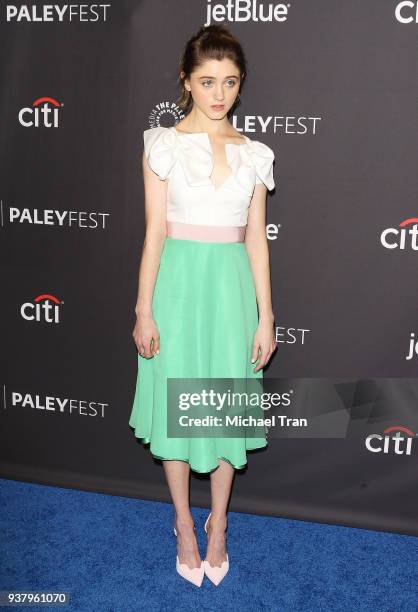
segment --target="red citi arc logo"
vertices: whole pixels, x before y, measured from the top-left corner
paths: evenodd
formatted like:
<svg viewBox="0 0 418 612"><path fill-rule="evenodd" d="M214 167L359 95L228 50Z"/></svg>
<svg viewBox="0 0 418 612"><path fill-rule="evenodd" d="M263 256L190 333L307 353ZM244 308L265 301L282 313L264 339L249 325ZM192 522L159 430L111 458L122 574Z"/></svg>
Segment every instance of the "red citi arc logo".
<svg viewBox="0 0 418 612"><path fill-rule="evenodd" d="M388 249L399 249L404 250L407 248L414 250L418 250L418 218L412 218L414 217L406 219L399 224L399 229L395 227L385 229L381 234L381 244ZM406 229L409 225L413 226L408 229Z"/></svg>
<svg viewBox="0 0 418 612"><path fill-rule="evenodd" d="M33 302L29 302L22 304L20 311L21 315L25 320L50 323L59 323L60 321L59 315L60 311L60 306L64 303L54 296L49 294L41 294L34 299Z"/></svg>
<svg viewBox="0 0 418 612"><path fill-rule="evenodd" d="M39 98L33 102L32 107L24 107L19 111L18 118L20 124L25 127L49 127L59 128L59 110L64 106L53 98L44 96Z"/></svg>
<svg viewBox="0 0 418 612"><path fill-rule="evenodd" d="M411 455L412 442L416 435L411 429L401 425L387 427L383 432L383 434L372 434L368 436L365 441L365 445L368 451L375 453L402 455Z"/></svg>

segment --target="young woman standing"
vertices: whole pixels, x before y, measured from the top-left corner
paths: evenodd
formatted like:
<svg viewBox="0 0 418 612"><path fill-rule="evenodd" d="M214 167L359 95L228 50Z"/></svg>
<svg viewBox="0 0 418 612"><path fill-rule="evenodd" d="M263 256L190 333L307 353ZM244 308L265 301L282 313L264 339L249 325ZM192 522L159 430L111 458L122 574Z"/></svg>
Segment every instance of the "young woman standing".
<svg viewBox="0 0 418 612"><path fill-rule="evenodd" d="M226 546L227 510L235 470L247 465L246 451L267 446L266 436L235 438L167 438L167 378L259 378L276 347L270 281L269 257L265 226L267 190L274 189L273 169L274 153L267 145L237 132L228 120L237 104L246 74L246 60L241 46L226 27L218 25L204 27L188 41L182 59L180 73L183 90L179 105L185 112L185 118L173 127L156 127L145 130L143 164L146 232L139 273L139 287L133 336L138 350L138 374L134 401L129 423L135 430L135 436L150 447L151 454L162 461L175 512L175 534L177 538L177 572L200 587L205 573L214 584L218 584L230 568ZM210 473L212 505L204 527L208 537L206 555L203 562L199 553L189 501L190 469L202 473Z"/></svg>

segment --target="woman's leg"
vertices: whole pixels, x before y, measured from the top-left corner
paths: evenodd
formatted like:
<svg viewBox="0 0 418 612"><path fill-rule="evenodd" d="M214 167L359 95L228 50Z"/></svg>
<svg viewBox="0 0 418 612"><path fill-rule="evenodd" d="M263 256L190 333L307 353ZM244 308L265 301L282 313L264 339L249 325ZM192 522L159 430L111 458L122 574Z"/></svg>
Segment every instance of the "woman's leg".
<svg viewBox="0 0 418 612"><path fill-rule="evenodd" d="M190 467L188 463L184 461L172 460L164 460L163 465L167 482L175 509L175 526L178 534L177 541L177 552L180 563L186 563L190 569L200 567L201 563L201 559L194 531L194 521L190 510L189 491Z"/></svg>
<svg viewBox="0 0 418 612"><path fill-rule="evenodd" d="M227 525L227 509L233 480L235 473L233 466L224 460L220 460L220 466L210 474L211 482L211 493L212 499L211 516L209 520L207 528L208 532L208 542L206 556L206 560L213 566L221 566L222 562L226 560L225 536L225 532Z"/></svg>

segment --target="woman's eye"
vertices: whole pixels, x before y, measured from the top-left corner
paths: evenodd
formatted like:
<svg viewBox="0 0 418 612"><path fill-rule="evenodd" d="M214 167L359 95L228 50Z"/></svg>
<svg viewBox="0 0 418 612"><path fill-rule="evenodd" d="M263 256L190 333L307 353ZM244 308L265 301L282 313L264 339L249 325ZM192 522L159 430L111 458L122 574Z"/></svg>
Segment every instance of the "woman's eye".
<svg viewBox="0 0 418 612"><path fill-rule="evenodd" d="M228 83L230 87L234 87L236 85L236 81L232 79L231 79L227 81L227 85ZM212 85L213 81L209 80L207 80L202 82L203 86L208 86Z"/></svg>

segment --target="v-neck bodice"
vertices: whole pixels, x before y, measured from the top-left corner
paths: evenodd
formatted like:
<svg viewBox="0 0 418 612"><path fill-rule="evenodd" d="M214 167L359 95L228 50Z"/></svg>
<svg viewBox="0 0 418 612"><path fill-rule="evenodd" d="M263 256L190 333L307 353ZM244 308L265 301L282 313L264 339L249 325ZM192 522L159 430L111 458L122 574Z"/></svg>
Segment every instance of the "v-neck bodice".
<svg viewBox="0 0 418 612"><path fill-rule="evenodd" d="M150 167L162 181L168 179L167 194L167 220L193 224L231 226L242 226L247 224L248 210L255 185L263 182L269 190L274 189L273 167L274 155L272 149L263 143L245 136L245 143L225 143L225 156L231 172L220 185L215 186L211 178L214 166L214 156L209 135L205 132L190 133L178 131L174 126L168 128L160 126L143 131L144 149Z"/></svg>
<svg viewBox="0 0 418 612"><path fill-rule="evenodd" d="M182 132L178 131L176 127L174 127L169 129L174 129L177 135L182 136L201 136L207 143L209 152L211 156L211 162L212 166L209 178L213 186L215 192L219 191L224 185L228 181L232 178L234 174L231 166L231 162L230 147L239 146L244 146L248 144L249 138L244 135L244 142L238 143L225 143L224 146L226 160L229 168L229 174L219 185L215 185L212 179L212 175L214 168L214 156L212 144L208 132L202 132L192 133Z"/></svg>

